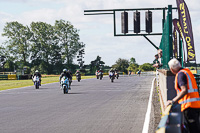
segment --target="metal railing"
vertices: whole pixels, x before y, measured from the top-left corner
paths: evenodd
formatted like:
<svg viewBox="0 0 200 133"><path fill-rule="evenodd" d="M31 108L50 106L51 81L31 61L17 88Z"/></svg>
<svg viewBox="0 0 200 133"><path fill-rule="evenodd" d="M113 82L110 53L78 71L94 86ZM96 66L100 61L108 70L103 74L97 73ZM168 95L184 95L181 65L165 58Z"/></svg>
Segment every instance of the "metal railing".
<svg viewBox="0 0 200 133"><path fill-rule="evenodd" d="M181 109L181 105L179 104L172 104L174 105L169 105L165 110L163 114L160 122L157 128L156 133L182 133L182 129L181 127L183 123Z"/></svg>
<svg viewBox="0 0 200 133"><path fill-rule="evenodd" d="M15 75L17 73L13 72L0 72L0 75Z"/></svg>

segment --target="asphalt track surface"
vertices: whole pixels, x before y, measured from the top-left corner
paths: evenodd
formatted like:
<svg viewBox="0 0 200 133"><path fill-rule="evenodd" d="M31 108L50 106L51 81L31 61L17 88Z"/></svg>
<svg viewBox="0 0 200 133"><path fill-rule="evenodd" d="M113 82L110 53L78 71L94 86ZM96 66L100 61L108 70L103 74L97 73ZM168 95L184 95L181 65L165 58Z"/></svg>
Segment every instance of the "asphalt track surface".
<svg viewBox="0 0 200 133"><path fill-rule="evenodd" d="M120 76L118 80L116 78L112 84L108 78L109 77L104 77L102 81L95 79L80 80L82 82L73 81L72 86L72 90L67 94L63 94L59 88L59 84L57 83L42 85L39 90L34 89L34 86L4 91L0 91L0 133L141 133L143 126L147 109L148 101L150 93L152 80L153 80L154 76L139 76Z"/></svg>

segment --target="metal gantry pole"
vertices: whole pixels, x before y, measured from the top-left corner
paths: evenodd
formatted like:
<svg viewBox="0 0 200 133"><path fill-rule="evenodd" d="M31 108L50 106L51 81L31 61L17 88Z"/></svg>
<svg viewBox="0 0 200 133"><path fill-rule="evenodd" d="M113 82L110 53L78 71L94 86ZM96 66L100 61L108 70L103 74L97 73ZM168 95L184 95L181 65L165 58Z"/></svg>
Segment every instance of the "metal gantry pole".
<svg viewBox="0 0 200 133"><path fill-rule="evenodd" d="M113 12L113 18L114 30L114 36L116 36L116 27L115 29L116 25L116 15L114 10Z"/></svg>
<svg viewBox="0 0 200 133"><path fill-rule="evenodd" d="M164 28L165 18L165 11L168 10L177 9L176 7L172 8L172 6L168 6L168 9L167 7L163 8L143 8L127 9L116 9L100 10L84 10L84 15L113 15L113 19L114 31L114 36L144 36L144 38L148 40L157 50L159 48L151 41L150 40L150 39L146 37L152 35L162 35L162 33L146 33L140 34L142 33L132 34L126 34L128 33L121 34L117 34L116 31L116 12L122 11L120 12L130 11L134 11L149 10L162 10L163 12L162 28ZM172 41L171 38L170 41ZM170 47L171 49L171 46ZM171 56L171 53L170 54Z"/></svg>

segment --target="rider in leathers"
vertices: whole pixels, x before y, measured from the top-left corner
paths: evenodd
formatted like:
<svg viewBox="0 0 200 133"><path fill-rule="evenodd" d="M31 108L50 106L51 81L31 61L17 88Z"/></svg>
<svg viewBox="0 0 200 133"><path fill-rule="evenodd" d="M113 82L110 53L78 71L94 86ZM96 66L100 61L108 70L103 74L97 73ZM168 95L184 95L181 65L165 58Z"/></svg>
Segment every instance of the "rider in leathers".
<svg viewBox="0 0 200 133"><path fill-rule="evenodd" d="M109 72L109 76L111 80L111 72L114 76L115 72L115 71L112 67Z"/></svg>
<svg viewBox="0 0 200 133"><path fill-rule="evenodd" d="M38 70L36 70L32 78L33 80L34 76L38 76L39 78L40 84L39 84L41 87L41 77L42 77Z"/></svg>
<svg viewBox="0 0 200 133"><path fill-rule="evenodd" d="M59 80L61 84L61 80L63 76L67 77L68 79L72 79L71 74L66 70L68 69L63 69L63 72L61 74ZM69 88L70 88L70 87L69 86Z"/></svg>

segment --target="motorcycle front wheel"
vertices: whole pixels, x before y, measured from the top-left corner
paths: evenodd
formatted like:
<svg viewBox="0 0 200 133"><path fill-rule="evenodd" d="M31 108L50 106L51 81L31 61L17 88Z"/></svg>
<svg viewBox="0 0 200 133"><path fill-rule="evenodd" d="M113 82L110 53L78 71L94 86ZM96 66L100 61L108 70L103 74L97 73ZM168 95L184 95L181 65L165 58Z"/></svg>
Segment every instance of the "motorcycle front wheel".
<svg viewBox="0 0 200 133"><path fill-rule="evenodd" d="M35 82L35 89L39 89L39 83L37 82Z"/></svg>
<svg viewBox="0 0 200 133"><path fill-rule="evenodd" d="M68 89L67 86L64 86L63 88L63 92L64 94L68 93Z"/></svg>

